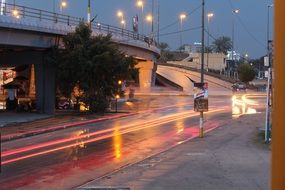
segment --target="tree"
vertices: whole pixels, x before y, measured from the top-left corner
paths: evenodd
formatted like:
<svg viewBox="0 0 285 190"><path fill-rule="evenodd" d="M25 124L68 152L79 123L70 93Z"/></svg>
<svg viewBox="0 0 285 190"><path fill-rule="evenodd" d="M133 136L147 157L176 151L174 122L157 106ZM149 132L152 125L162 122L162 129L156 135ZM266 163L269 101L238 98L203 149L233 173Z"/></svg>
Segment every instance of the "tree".
<svg viewBox="0 0 285 190"><path fill-rule="evenodd" d="M255 79L256 73L254 67L249 64L243 63L238 66L238 70L239 78L242 82L247 83Z"/></svg>
<svg viewBox="0 0 285 190"><path fill-rule="evenodd" d="M160 50L163 51L168 51L169 49L169 45L167 43L163 42L162 41L159 45Z"/></svg>
<svg viewBox="0 0 285 190"><path fill-rule="evenodd" d="M162 62L166 62L170 60L173 60L174 58L174 54L170 51L169 46L167 43L161 42L159 45L159 47L161 51L161 56L159 60L157 61Z"/></svg>
<svg viewBox="0 0 285 190"><path fill-rule="evenodd" d="M94 37L91 34L89 27L82 23L76 29L74 33L70 33L63 39L64 49L59 51L56 63L57 67L57 75L58 87L61 93L62 93L68 97L73 92L75 87L83 91L81 94L81 100L88 105L90 112L104 112L108 106L111 98L115 96L118 90L118 81L130 79L131 74L137 69L134 68L136 63L132 57L127 57L124 53L120 52L116 44L112 43L110 35L105 36L101 35Z"/></svg>
<svg viewBox="0 0 285 190"><path fill-rule="evenodd" d="M227 37L224 36L220 37L213 42L213 50L218 53L222 53L227 54L228 51L232 49L232 43L230 38L228 37Z"/></svg>

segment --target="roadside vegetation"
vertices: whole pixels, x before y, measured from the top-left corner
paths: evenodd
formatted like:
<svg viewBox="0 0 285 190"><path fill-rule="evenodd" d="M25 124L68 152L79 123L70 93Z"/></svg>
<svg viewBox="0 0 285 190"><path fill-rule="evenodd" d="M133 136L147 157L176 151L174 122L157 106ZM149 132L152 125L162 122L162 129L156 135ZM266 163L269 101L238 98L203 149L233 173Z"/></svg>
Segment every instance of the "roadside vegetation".
<svg viewBox="0 0 285 190"><path fill-rule="evenodd" d="M82 23L76 28L75 32L68 34L63 40L64 48L56 49L53 54L57 72L57 91L66 97L71 98L71 95L77 99L77 103L82 102L89 107L89 112L105 112L109 106L112 99L119 93L120 87L117 81L122 81L129 80L133 74L139 71L135 68L136 62L133 57L129 57L119 50L116 44L111 41L111 35L103 36L104 35L92 36L92 32L86 24Z"/></svg>

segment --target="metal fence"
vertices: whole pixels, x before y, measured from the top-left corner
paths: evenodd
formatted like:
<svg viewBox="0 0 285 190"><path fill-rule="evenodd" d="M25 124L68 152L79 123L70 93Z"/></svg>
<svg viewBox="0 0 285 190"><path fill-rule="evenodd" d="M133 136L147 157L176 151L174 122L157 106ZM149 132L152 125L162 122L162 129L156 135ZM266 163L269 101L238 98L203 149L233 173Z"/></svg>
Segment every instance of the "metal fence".
<svg viewBox="0 0 285 190"><path fill-rule="evenodd" d="M48 21L52 23L56 23L63 24L69 26L78 26L81 22L86 22L84 18L75 17L67 15L52 12L33 8L28 7L14 4L4 3L2 7L1 8L1 14L6 16L13 17L17 19L23 19L27 18L32 19L38 21ZM153 38L142 35L139 34L130 30L125 29L97 22L93 22L92 24L91 22L92 28L92 29L100 32L104 32L108 34L113 34L120 35L125 38L137 40L142 41L149 44L149 45L153 45L157 46L157 45Z"/></svg>

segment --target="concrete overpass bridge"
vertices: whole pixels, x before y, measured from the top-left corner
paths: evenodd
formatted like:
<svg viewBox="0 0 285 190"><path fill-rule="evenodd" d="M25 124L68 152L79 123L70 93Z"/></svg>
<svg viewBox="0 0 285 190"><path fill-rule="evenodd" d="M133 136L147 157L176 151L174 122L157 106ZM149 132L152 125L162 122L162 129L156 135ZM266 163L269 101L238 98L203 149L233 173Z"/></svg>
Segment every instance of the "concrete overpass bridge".
<svg viewBox="0 0 285 190"><path fill-rule="evenodd" d="M53 113L55 98L53 97L55 86L55 76L54 68L45 63L45 57L52 46L62 46L62 37L68 33L73 32L78 24L86 21L82 18L74 17L70 16L13 4L6 3L2 10L0 17L0 68L7 67L16 67L22 65L34 65L35 69L36 90L37 108L40 112L49 113ZM132 31L112 26L97 22L91 24L93 35L104 35L111 34L113 42L119 45L120 50L126 53L127 55L132 56L138 60L138 67L140 71L139 79L141 88L150 88L154 83L157 58L160 56L160 52L156 45L155 41L145 36L136 33Z"/></svg>
<svg viewBox="0 0 285 190"><path fill-rule="evenodd" d="M174 66L176 65L158 65L157 68L157 72L158 78L161 77L169 81L177 86L179 86L182 91L183 94L188 95L193 95L193 84L189 79L190 77L192 81L199 82L200 82L200 72L187 69L183 68L180 67L180 65ZM204 75L204 79L208 84L209 92L209 96L228 96L232 95L232 83L206 74Z"/></svg>

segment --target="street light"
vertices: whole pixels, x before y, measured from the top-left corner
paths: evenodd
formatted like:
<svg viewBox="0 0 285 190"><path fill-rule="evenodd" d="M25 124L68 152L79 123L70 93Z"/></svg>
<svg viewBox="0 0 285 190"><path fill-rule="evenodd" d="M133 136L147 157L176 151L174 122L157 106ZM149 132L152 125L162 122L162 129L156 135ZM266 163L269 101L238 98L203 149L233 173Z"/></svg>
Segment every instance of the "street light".
<svg viewBox="0 0 285 190"><path fill-rule="evenodd" d="M232 11L232 54L231 59L232 57L232 64L234 61L234 42L235 28L235 22L234 17L237 13L238 15L240 11L239 9L236 9Z"/></svg>
<svg viewBox="0 0 285 190"><path fill-rule="evenodd" d="M124 29L126 22L124 19L124 13L120 10L117 11L117 16L120 20L120 24L122 25L122 29L123 27Z"/></svg>
<svg viewBox="0 0 285 190"><path fill-rule="evenodd" d="M137 6L137 7L141 8L141 17L140 15L141 20L143 20L144 14L144 1L140 0L138 0L136 4ZM143 21L141 21L141 27L142 33L143 35L143 30L144 26Z"/></svg>
<svg viewBox="0 0 285 190"><path fill-rule="evenodd" d="M211 12L207 14L208 23L207 28L208 28L207 31L208 31L207 34L208 32L207 39L207 72L209 68L209 43L210 39L209 41L210 31L210 24L211 20L214 16L214 13Z"/></svg>
<svg viewBox="0 0 285 190"><path fill-rule="evenodd" d="M61 0L60 5L60 12L62 13L63 8L66 8L67 6L67 1L63 0Z"/></svg>
<svg viewBox="0 0 285 190"><path fill-rule="evenodd" d="M153 20L153 16L150 14L148 14L145 18L145 19L148 23L152 24Z"/></svg>
<svg viewBox="0 0 285 190"><path fill-rule="evenodd" d="M123 19L124 15L124 14L120 9L117 13L117 15L118 17Z"/></svg>
<svg viewBox="0 0 285 190"><path fill-rule="evenodd" d="M182 32L183 24L183 20L185 20L187 16L185 13L181 13L179 17L180 19L180 47L182 47Z"/></svg>
<svg viewBox="0 0 285 190"><path fill-rule="evenodd" d="M90 29L91 27L91 2L92 1L88 0L87 14L87 24L88 22Z"/></svg>
<svg viewBox="0 0 285 190"><path fill-rule="evenodd" d="M126 21L125 20L121 20L121 24L123 29L127 28L126 27Z"/></svg>

